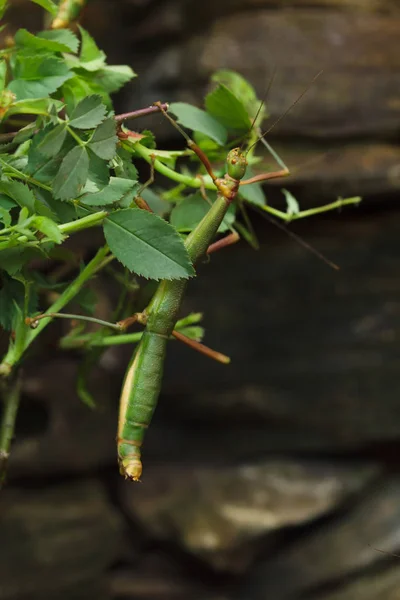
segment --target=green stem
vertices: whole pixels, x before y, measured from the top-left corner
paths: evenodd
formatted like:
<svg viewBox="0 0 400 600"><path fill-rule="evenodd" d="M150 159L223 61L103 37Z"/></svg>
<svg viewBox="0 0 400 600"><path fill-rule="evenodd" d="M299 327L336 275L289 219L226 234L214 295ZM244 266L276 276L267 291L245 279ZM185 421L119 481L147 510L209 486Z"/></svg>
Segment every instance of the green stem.
<svg viewBox="0 0 400 600"><path fill-rule="evenodd" d="M187 186L195 188L199 188L203 187L210 190L215 190L216 187L208 175L201 178L193 177L178 173L158 160L153 158L154 154L154 151L144 146L137 142L132 146L125 143L124 146L130 153L133 150L140 156L150 164L153 164L155 170L161 174L174 181L185 184Z"/></svg>
<svg viewBox="0 0 400 600"><path fill-rule="evenodd" d="M290 222L296 220L337 209L347 205L353 205L361 203L361 197L353 197L351 198L341 199L326 205L302 211L296 214L288 214L284 212L267 205L257 205L258 208L273 215L286 222ZM250 206L253 203L249 202Z"/></svg>
<svg viewBox="0 0 400 600"><path fill-rule="evenodd" d="M109 255L109 250L106 245L98 251L94 257L81 272L76 279L72 282L49 308L45 313L59 313L78 293L87 281L114 259L113 255ZM35 339L48 324L51 321L43 318L36 329L29 331L22 348L16 343L11 343L9 349L0 366L0 375L8 376L14 367L21 359L23 355Z"/></svg>
<svg viewBox="0 0 400 600"><path fill-rule="evenodd" d="M98 211L100 212L93 213L81 218L58 226L60 232L64 234L68 234L97 225L103 221L108 215L108 211Z"/></svg>
<svg viewBox="0 0 400 600"><path fill-rule="evenodd" d="M7 466L10 454L10 449L12 440L14 433L17 414L20 400L21 382L19 376L9 385L4 385L5 394L3 399L4 401L4 409L0 429L0 490L4 483L6 478Z"/></svg>
<svg viewBox="0 0 400 600"><path fill-rule="evenodd" d="M68 132L75 140L77 142L79 146L84 147L86 144L82 140L75 132L71 127L67 126L66 129Z"/></svg>

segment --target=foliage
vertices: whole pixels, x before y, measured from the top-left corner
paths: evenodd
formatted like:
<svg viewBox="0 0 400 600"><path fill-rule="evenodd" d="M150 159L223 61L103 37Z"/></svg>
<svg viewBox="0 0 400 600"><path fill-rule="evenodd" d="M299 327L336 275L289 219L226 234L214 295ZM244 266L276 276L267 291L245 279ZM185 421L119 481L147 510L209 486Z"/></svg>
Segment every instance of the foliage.
<svg viewBox="0 0 400 600"><path fill-rule="evenodd" d="M183 242L185 237L199 222L216 196L214 183L196 157L188 150L167 151L158 149L151 132L131 132L114 113L111 95L137 76L128 65L107 65L106 56L86 30L79 26L76 33L67 27L34 32L20 29L6 48L0 51L0 172L0 326L11 332L8 352L0 366L0 375L9 376L24 357L28 348L50 320L31 321L32 329L25 322L41 312L57 313L74 300L88 311L87 290L95 274L113 262L112 274L121 286L121 298L111 320L125 318L131 309L130 287L135 275L151 280L191 278L195 273ZM225 70L213 75L214 88L205 98L205 110L182 103L171 104L170 111L182 125L193 132L193 138L212 161L218 174L223 174L226 151L241 142L250 149L248 153L249 169L258 162L254 146L265 114L253 88L238 74ZM102 228L104 240L97 253L86 265L79 265L79 260L64 244L69 237L91 227ZM281 213L267 204L261 184L256 183L243 187L237 199L289 220L301 216L293 196L287 193L288 213ZM110 323L93 334L77 327L61 342L63 346L105 346L111 335ZM136 165L144 161L175 185L147 188L140 182ZM236 205L232 205L219 231L239 231L246 239L251 234L239 217ZM57 280L51 271L37 272L34 266L39 259L46 264L54 259L63 265L72 278ZM56 23L59 7L54 0L31 0L43 8ZM195 314L195 319L181 326L187 334L197 339L203 334L198 325L201 316ZM187 162L177 167L178 160L189 155L195 168L188 171ZM4 17L8 2L0 0L0 18ZM81 397L87 400L87 390L80 386ZM152 211L143 210L144 201ZM67 2L63 1L64 19Z"/></svg>

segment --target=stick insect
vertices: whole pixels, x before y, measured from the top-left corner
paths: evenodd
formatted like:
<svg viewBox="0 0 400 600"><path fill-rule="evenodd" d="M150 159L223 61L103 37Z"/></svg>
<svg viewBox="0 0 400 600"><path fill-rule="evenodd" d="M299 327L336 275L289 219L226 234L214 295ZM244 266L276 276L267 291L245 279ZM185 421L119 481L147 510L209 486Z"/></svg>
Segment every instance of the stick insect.
<svg viewBox="0 0 400 600"><path fill-rule="evenodd" d="M150 303L142 313L134 315L133 319L144 325L145 330L129 364L121 391L117 441L118 457L121 474L132 481L139 481L142 473L141 449L147 429L151 421L160 393L167 342L174 330L175 325L186 288L186 281L178 280L164 280L159 285ZM185 138L188 146L197 156L211 178L218 192L217 198L201 221L186 238L185 245L191 260L194 264L209 250L214 251L213 240L231 204L235 199L241 186L253 183L289 176L289 170L285 165L279 170L254 176L244 180L247 164L247 152L238 147L229 151L226 160L226 174L222 177L216 176L208 158L202 150L166 111L160 103L155 103L166 118ZM236 240L230 235L215 243L224 246ZM206 355L212 355L210 350L199 344Z"/></svg>

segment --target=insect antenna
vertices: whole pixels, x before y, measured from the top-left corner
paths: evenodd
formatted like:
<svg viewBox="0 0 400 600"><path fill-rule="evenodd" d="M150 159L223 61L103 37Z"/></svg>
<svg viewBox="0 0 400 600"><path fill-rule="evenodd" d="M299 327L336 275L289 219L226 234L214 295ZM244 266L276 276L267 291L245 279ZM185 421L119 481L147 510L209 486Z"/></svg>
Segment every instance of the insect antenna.
<svg viewBox="0 0 400 600"><path fill-rule="evenodd" d="M340 270L340 267L321 253L317 249L307 242L301 237L293 232L280 222L268 215L263 211L259 210L255 204L251 206L258 212L266 219L274 225L279 229L284 232L292 239L308 251L312 253L330 267L335 270Z"/></svg>
<svg viewBox="0 0 400 600"><path fill-rule="evenodd" d="M257 120L263 107L266 103L277 71L277 67L275 63L273 71L268 84L267 89L261 102L259 106L255 116L253 119L250 127L246 134L243 136L243 140L240 148L242 151L244 144L245 140L250 134L254 128Z"/></svg>
<svg viewBox="0 0 400 600"><path fill-rule="evenodd" d="M266 131L248 148L247 153L259 142L257 141L263 140L275 127L300 101L308 91L313 84L314 84L318 77L322 74L323 70L318 72L307 86L290 106L284 111Z"/></svg>

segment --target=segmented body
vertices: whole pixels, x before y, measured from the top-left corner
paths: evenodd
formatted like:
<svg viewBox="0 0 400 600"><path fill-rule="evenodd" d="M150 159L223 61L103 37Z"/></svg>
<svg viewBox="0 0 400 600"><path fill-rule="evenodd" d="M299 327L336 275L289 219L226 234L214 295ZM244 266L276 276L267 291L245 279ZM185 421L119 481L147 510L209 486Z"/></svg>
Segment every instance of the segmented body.
<svg viewBox="0 0 400 600"><path fill-rule="evenodd" d="M118 433L118 454L121 473L134 481L139 481L142 471L141 446L155 409L161 388L163 367L167 341L174 328L186 288L186 281L162 281L145 312L147 320L146 329L129 366L122 389ZM190 259L194 263L206 253L208 247L214 238L230 204L237 194L239 181L228 174L223 178L214 180L219 192L216 200L202 220L186 239L185 243ZM243 177L247 162L244 154L235 149L228 156L228 171L234 169L234 174ZM237 160L241 161L241 168L237 171Z"/></svg>
<svg viewBox="0 0 400 600"><path fill-rule="evenodd" d="M76 19L79 15L87 0L61 0L58 11L57 15L54 20L52 24L52 29L60 29L68 27L70 23Z"/></svg>

